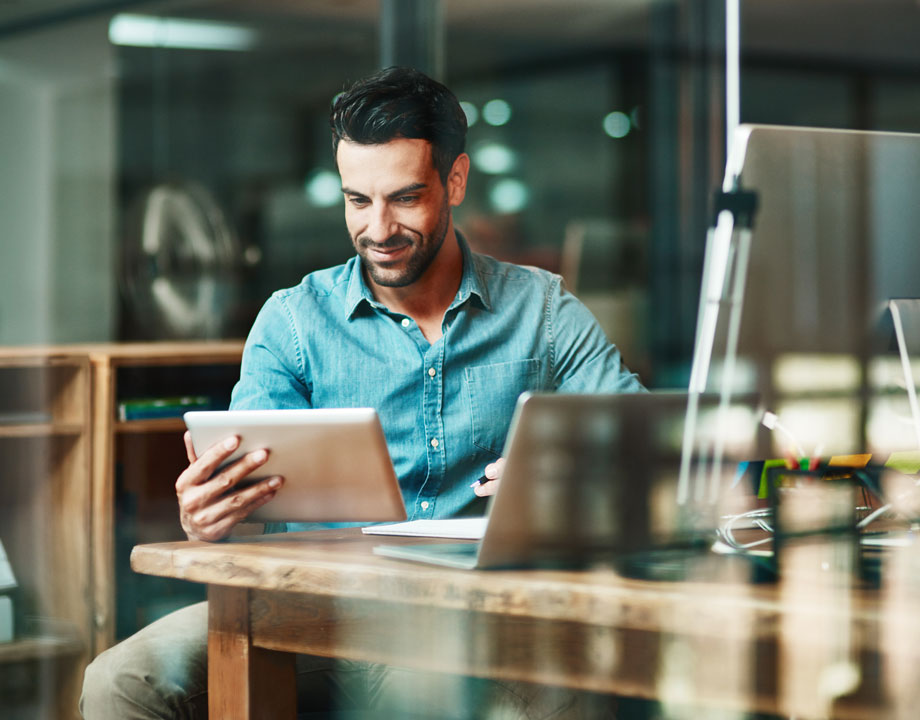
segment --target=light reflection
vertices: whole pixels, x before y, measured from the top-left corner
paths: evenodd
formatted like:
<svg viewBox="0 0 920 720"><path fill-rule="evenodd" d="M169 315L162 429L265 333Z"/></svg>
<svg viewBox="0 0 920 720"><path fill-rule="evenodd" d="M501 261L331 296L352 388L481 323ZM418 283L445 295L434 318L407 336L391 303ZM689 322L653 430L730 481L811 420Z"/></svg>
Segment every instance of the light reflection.
<svg viewBox="0 0 920 720"><path fill-rule="evenodd" d="M522 210L528 205L530 192L527 186L520 180L506 178L495 183L489 194L491 204L496 211L502 213L514 213Z"/></svg>
<svg viewBox="0 0 920 720"><path fill-rule="evenodd" d="M466 101L460 101L461 108L466 116L468 127L472 127L478 122L479 114L477 107L473 103Z"/></svg>
<svg viewBox="0 0 920 720"><path fill-rule="evenodd" d="M504 144L492 142L478 144L471 153L472 162L477 169L488 174L504 174L514 169L517 161L515 152Z"/></svg>
<svg viewBox="0 0 920 720"><path fill-rule="evenodd" d="M155 47L183 49L244 51L251 49L256 44L257 34L250 28L229 23L131 14L119 14L112 18L109 27L109 39L111 43L124 46Z"/></svg>
<svg viewBox="0 0 920 720"><path fill-rule="evenodd" d="M816 451L818 455L842 454L861 450L860 429L860 411L856 400L849 398L815 398L804 400L789 400L780 403L775 410L791 433L798 441L807 454ZM784 437L773 434L773 454L781 456L791 449Z"/></svg>
<svg viewBox="0 0 920 720"><path fill-rule="evenodd" d="M495 127L506 125L510 120L512 112L510 104L506 101L502 99L494 99L487 102L483 107L482 116L486 123Z"/></svg>
<svg viewBox="0 0 920 720"><path fill-rule="evenodd" d="M310 203L316 207L325 208L337 206L343 199L340 178L336 173L325 169L320 169L312 172L305 183L305 193Z"/></svg>
<svg viewBox="0 0 920 720"><path fill-rule="evenodd" d="M612 138L616 139L620 139L624 137L630 132L631 126L631 121L629 116L622 112L618 111L614 111L607 114L603 120L603 127L606 134Z"/></svg>
<svg viewBox="0 0 920 720"><path fill-rule="evenodd" d="M881 396L870 400L866 427L867 449L874 453L888 453L908 450L916 448L916 437L908 400L906 394L899 396Z"/></svg>
<svg viewBox="0 0 920 720"><path fill-rule="evenodd" d="M777 390L782 393L825 391L839 391L854 392L859 388L861 372L859 363L856 357L847 355L796 354L784 354L776 359L773 370L774 383Z"/></svg>

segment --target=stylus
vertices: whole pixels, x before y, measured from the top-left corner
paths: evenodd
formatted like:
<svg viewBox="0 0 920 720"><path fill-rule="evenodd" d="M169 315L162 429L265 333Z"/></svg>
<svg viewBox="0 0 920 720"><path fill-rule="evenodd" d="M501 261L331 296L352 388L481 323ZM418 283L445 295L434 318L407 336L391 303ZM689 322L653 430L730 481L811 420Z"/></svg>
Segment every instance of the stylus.
<svg viewBox="0 0 920 720"><path fill-rule="evenodd" d="M469 486L472 487L481 486L493 480L493 479L484 475Z"/></svg>

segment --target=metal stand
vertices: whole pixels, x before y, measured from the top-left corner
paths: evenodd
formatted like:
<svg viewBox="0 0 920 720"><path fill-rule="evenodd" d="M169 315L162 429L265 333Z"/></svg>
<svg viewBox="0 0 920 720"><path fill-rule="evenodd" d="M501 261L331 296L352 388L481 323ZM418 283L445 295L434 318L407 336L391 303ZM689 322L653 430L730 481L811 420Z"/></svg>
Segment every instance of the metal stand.
<svg viewBox="0 0 920 720"><path fill-rule="evenodd" d="M736 179L730 190L717 193L714 225L708 230L689 390L689 399L683 437L681 465L677 491L678 505L685 505L692 498L695 503L713 504L718 500L724 442L723 428L731 395L754 215L757 208L757 197L754 192L743 190ZM697 425L700 395L706 391L719 321L723 308L729 310L727 338L719 391L720 396L717 431L713 442L711 471L708 483L706 477L706 463L700 462L691 488L691 459L697 448Z"/></svg>

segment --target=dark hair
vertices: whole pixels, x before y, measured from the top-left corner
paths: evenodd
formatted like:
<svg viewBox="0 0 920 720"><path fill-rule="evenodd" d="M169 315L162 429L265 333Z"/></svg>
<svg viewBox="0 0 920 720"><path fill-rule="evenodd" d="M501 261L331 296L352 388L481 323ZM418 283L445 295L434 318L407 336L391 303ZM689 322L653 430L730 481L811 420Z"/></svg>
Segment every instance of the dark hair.
<svg viewBox="0 0 920 720"><path fill-rule="evenodd" d="M398 138L427 140L431 145L434 166L444 184L455 160L464 151L467 126L466 117L456 97L447 87L413 68L389 67L358 81L334 100L330 116L334 156L341 140L367 145L385 143Z"/></svg>

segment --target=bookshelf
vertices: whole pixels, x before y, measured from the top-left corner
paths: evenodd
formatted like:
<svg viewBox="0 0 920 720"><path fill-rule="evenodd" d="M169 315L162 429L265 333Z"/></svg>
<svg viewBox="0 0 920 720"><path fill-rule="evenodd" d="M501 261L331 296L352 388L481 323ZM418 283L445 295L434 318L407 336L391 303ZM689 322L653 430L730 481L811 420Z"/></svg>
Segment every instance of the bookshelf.
<svg viewBox="0 0 920 720"><path fill-rule="evenodd" d="M13 592L15 639L0 645L0 690L8 711L30 717L77 718L76 706L83 670L92 650L91 548L87 540L91 524L90 451L90 363L85 354L58 349L30 350L0 349L0 465L3 475L0 485L0 536L19 585Z"/></svg>
<svg viewBox="0 0 920 720"><path fill-rule="evenodd" d="M92 422L93 456L93 573L100 580L94 584L95 635L94 643L97 653L177 605L198 599L195 588L141 578L129 570L128 559L132 545L159 539L185 539L179 523L174 486L175 479L187 464L182 436L185 427L180 417L133 420L119 420L119 404L131 398L168 397L183 395L211 395L216 407L228 405L232 387L238 377L243 341L136 343L91 346L86 348L92 370L93 404Z"/></svg>
<svg viewBox="0 0 920 720"><path fill-rule="evenodd" d="M126 560L134 543L182 539L173 483L186 464L181 418L118 420L118 405L126 399L208 394L217 407L226 405L239 372L243 341L205 342L115 343L23 348L0 347L0 458L3 475L0 485L0 534L20 586L15 592L17 638L0 646L0 705L12 700L26 708L24 717L75 719L84 666L92 657L175 605L195 599L181 583L149 582L131 572Z"/></svg>

